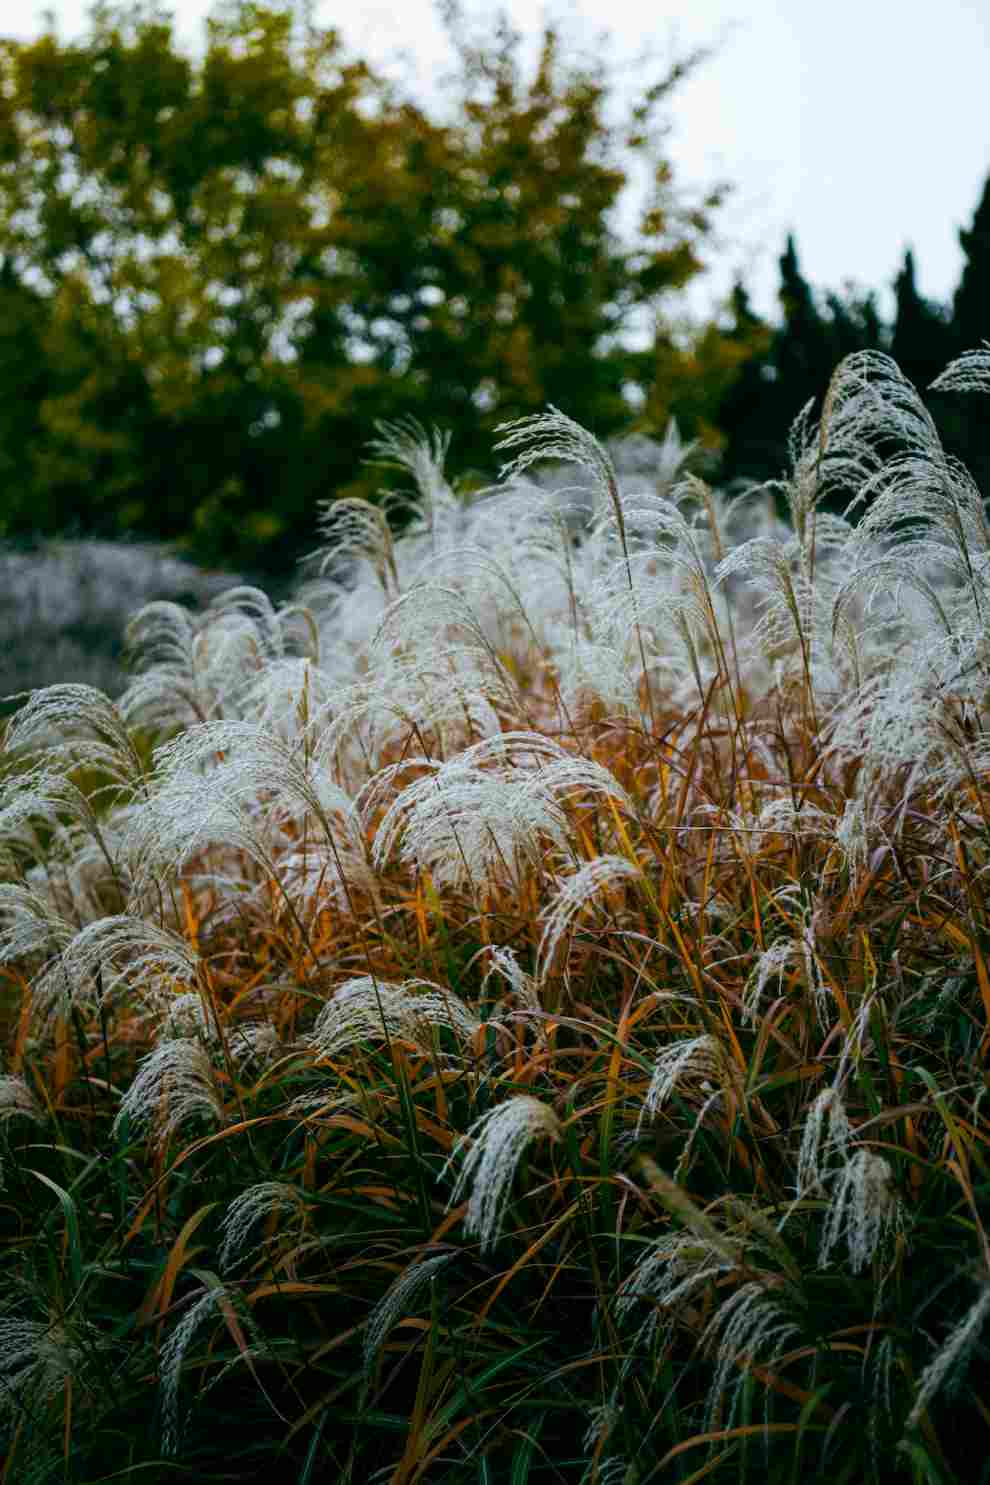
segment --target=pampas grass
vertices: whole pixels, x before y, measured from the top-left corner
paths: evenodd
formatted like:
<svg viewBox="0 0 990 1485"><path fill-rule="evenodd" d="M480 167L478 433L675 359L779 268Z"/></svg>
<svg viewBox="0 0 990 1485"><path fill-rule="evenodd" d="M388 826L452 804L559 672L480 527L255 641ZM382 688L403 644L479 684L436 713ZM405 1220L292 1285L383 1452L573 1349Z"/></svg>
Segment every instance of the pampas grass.
<svg viewBox="0 0 990 1485"><path fill-rule="evenodd" d="M393 484L380 503L330 501L306 578L288 605L241 585L197 615L161 599L137 612L129 629L132 674L119 695L67 681L40 689L7 725L0 774L0 1107L5 1265L0 1281L0 1420L8 1479L85 1482L163 1477L418 1482L866 1481L873 1485L962 1485L987 1474L988 1156L990 737L990 529L974 481L943 451L922 400L888 357L864 352L835 369L819 422L798 418L780 480L731 500L700 478L676 431L606 447L557 408L501 429L502 480L470 493L445 473L457 434L383 423L371 450ZM987 392L990 351L964 355L938 381L947 392Z"/></svg>

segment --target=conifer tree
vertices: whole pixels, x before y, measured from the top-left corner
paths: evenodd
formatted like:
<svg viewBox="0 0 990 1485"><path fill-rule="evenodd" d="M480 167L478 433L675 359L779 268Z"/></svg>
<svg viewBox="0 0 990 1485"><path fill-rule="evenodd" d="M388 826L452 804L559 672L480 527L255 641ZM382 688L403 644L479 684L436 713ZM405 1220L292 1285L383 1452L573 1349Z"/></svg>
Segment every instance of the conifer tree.
<svg viewBox="0 0 990 1485"><path fill-rule="evenodd" d="M952 354L950 331L944 312L937 306L924 299L917 289L914 250L907 248L903 264L894 282L896 312L889 352L904 374L919 390L924 391L944 367Z"/></svg>
<svg viewBox="0 0 990 1485"><path fill-rule="evenodd" d="M964 268L953 299L952 329L955 353L974 348L990 338L990 176L988 176L970 226L959 230L958 236L964 255Z"/></svg>
<svg viewBox="0 0 990 1485"><path fill-rule="evenodd" d="M795 236L790 234L779 262L780 272L779 300L783 311L783 323L775 339L773 353L785 414L791 409L794 414L810 399L819 399L823 394L832 369L833 351L828 323L817 307L813 291L801 272Z"/></svg>

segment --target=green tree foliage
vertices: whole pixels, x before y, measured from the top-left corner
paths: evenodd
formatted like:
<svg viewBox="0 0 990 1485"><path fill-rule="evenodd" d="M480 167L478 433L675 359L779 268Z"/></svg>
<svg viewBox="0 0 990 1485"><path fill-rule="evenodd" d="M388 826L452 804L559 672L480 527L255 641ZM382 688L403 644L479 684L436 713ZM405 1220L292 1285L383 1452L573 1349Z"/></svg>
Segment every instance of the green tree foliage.
<svg viewBox="0 0 990 1485"><path fill-rule="evenodd" d="M663 109L698 54L669 67L616 123L613 80L599 60L570 57L556 28L545 28L534 74L524 76L518 35L503 18L473 38L454 2L443 8L457 60L442 121L345 52L341 38L292 11L241 1L212 14L201 59L180 52L168 16L156 9L96 7L85 40L0 41L0 295L5 311L1 333L0 524L7 533L66 527L183 538L202 559L279 567L312 545L317 501L341 493L375 494L377 479L361 462L373 420L413 414L455 428L459 460L484 467L496 423L556 403L606 436L631 422L630 388L644 369L623 343L630 325L662 320L668 300L702 268L699 250L721 192L687 206L675 193L664 148ZM631 241L620 237L614 220L638 159L649 185ZM652 364L677 360L658 334Z"/></svg>

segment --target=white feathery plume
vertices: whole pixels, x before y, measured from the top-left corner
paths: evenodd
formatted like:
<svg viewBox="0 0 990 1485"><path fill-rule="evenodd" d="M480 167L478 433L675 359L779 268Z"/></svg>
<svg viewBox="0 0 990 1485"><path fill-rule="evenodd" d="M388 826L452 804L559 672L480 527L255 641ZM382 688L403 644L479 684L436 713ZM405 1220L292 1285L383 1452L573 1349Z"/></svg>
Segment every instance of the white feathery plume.
<svg viewBox="0 0 990 1485"><path fill-rule="evenodd" d="M158 770L150 797L128 823L128 849L135 885L135 901L140 901L158 874L176 872L205 849L226 848L240 853L259 868L264 878L281 880L275 862L283 827L312 817L324 842L346 841L348 853L364 849L354 830L354 814L351 799L329 779L315 752L306 759L301 748L267 729L240 720L197 726L156 752Z"/></svg>
<svg viewBox="0 0 990 1485"><path fill-rule="evenodd" d="M833 1154L845 1161L853 1133L841 1095L835 1087L827 1087L816 1096L806 1119L798 1160L797 1181L797 1200L824 1190L824 1183L830 1173L825 1163L828 1156ZM825 1134L826 1121L829 1130Z"/></svg>
<svg viewBox="0 0 990 1485"><path fill-rule="evenodd" d="M717 1365L709 1388L706 1427L712 1428L724 1398L731 1387L733 1401L728 1417L721 1417L721 1427L732 1428L742 1384L747 1371L761 1356L768 1362L782 1350L784 1343L800 1336L800 1328L782 1305L777 1291L763 1280L755 1279L742 1284L720 1304L702 1334L701 1343L708 1353L717 1357ZM734 1367L740 1369L733 1385L730 1381Z"/></svg>
<svg viewBox="0 0 990 1485"><path fill-rule="evenodd" d="M97 788L87 794L71 778L42 764L5 782L3 793L7 796L0 806L0 841L25 844L34 852L38 851L39 843L31 822L42 822L53 831L64 831L70 821L78 840L81 831L91 838L101 852L106 869L116 878L120 870L111 849L112 832L97 813L96 802L107 791Z"/></svg>
<svg viewBox="0 0 990 1485"><path fill-rule="evenodd" d="M601 855L584 864L576 873L565 879L543 915L544 926L538 951L536 978L539 983L544 982L562 939L585 906L600 892L620 882L640 877L640 867L626 858L616 855Z"/></svg>
<svg viewBox="0 0 990 1485"><path fill-rule="evenodd" d="M256 676L244 690L241 700L242 710L263 732L274 733L293 743L306 743L316 735L312 720L326 715L336 703L339 690L337 682L308 657L289 656L271 662Z"/></svg>
<svg viewBox="0 0 990 1485"><path fill-rule="evenodd" d="M510 479L522 474L534 464L547 460L576 463L592 474L596 513L599 517L607 516L609 506L617 506L619 501L619 478L610 453L592 434L551 404L547 412L526 417L499 426L495 431L504 435L495 446L496 451L521 450L500 469L502 479Z"/></svg>
<svg viewBox="0 0 990 1485"><path fill-rule="evenodd" d="M217 1310L225 1305L233 1307L237 1302L238 1295L214 1278L199 1299L192 1305L161 1348L159 1360L159 1375L162 1394L162 1453L167 1457L177 1456L184 1424L179 1413L179 1382L186 1353L198 1329L215 1316ZM246 1307L238 1306L243 1324L247 1330L256 1333L256 1326Z"/></svg>
<svg viewBox="0 0 990 1485"><path fill-rule="evenodd" d="M628 647L603 639L590 639L570 636L566 648L559 649L556 660L559 687L569 711L580 717L587 708L597 700L614 713L635 714L639 709L634 657Z"/></svg>
<svg viewBox="0 0 990 1485"><path fill-rule="evenodd" d="M528 1010L538 1011L542 1009L535 979L521 969L513 951L503 946L489 946L488 955L489 963L482 982L482 989L487 988L488 982L494 974L498 974L509 984L511 991L521 1006Z"/></svg>
<svg viewBox="0 0 990 1485"><path fill-rule="evenodd" d="M118 703L121 716L129 727L139 726L156 734L176 726L183 727L207 720L216 705L216 697L207 683L197 652L198 623L185 607L175 602L155 601L142 607L129 622L125 637L126 651L133 675Z"/></svg>
<svg viewBox="0 0 990 1485"><path fill-rule="evenodd" d="M984 342L981 347L963 353L949 364L930 385L930 390L945 391L976 392L990 395L990 342Z"/></svg>
<svg viewBox="0 0 990 1485"><path fill-rule="evenodd" d="M165 783L172 777L183 779L199 770L207 770L207 780L220 758L231 765L223 774L225 790L233 797L252 797L263 792L295 817L310 813L328 835L333 833L332 819L338 828L350 820L353 808L351 799L325 775L324 760L319 744L311 751L267 727L251 722L234 720L209 723L190 729L154 752L157 775Z"/></svg>
<svg viewBox="0 0 990 1485"><path fill-rule="evenodd" d="M739 1255L734 1245L716 1229L709 1237L695 1232L669 1233L649 1244L632 1271L620 1286L615 1311L620 1318L626 1318L641 1300L649 1301L651 1307L646 1319L638 1328L636 1338L637 1344L651 1344L661 1324L667 1329L672 1325L678 1307L713 1279L733 1271L738 1267ZM626 1364L626 1370L631 1367L635 1345Z"/></svg>
<svg viewBox="0 0 990 1485"><path fill-rule="evenodd" d="M499 1237L519 1160L526 1146L541 1136L559 1140L562 1132L559 1118L551 1107L536 1097L520 1094L480 1116L458 1140L440 1174L441 1179L456 1156L467 1142L473 1142L463 1162L447 1206L448 1211L461 1197L469 1182L473 1182L465 1220L465 1230L479 1237L482 1255L492 1250Z"/></svg>
<svg viewBox="0 0 990 1485"><path fill-rule="evenodd" d="M288 912L288 903L293 902L298 913L301 904L308 904L312 912L328 900L343 912L351 909L355 890L377 897L378 881L353 830L333 845L321 839L292 844L278 856L278 874L284 893L274 907L279 920Z"/></svg>
<svg viewBox="0 0 990 1485"><path fill-rule="evenodd" d="M442 1253L410 1264L392 1285L368 1316L363 1352L365 1377L370 1376L378 1354L388 1333L400 1316L409 1311L423 1288L431 1284L438 1274L456 1255L452 1253Z"/></svg>
<svg viewBox="0 0 990 1485"><path fill-rule="evenodd" d="M134 1080L124 1096L113 1125L113 1134L118 1136L126 1118L132 1131L141 1131L153 1124L155 1142L161 1149L187 1118L199 1116L218 1123L223 1120L223 1104L215 1082L213 1069L208 1052L199 1040L178 1038L160 1042L141 1062Z"/></svg>
<svg viewBox="0 0 990 1485"><path fill-rule="evenodd" d="M321 576L346 574L347 570L358 564L365 564L373 571L385 598L396 595L400 583L396 561L396 543L392 535L386 509L359 497L338 497L321 503L319 526L326 545L318 554L318 570Z"/></svg>
<svg viewBox="0 0 990 1485"><path fill-rule="evenodd" d="M452 526L456 528L462 507L460 501L446 480L443 469L452 435L435 430L428 434L415 418L408 417L391 421L378 421L374 424L378 437L368 444L373 463L411 473L417 487L419 499L406 502L418 518L412 534L425 529L429 533L434 550L442 539L449 539Z"/></svg>
<svg viewBox="0 0 990 1485"><path fill-rule="evenodd" d="M26 883L0 882L0 964L41 955L49 961L60 953L72 940L77 930L76 926L58 913L48 896L34 886Z"/></svg>
<svg viewBox="0 0 990 1485"><path fill-rule="evenodd" d="M478 664L476 653L442 646L421 652L386 657L371 674L340 691L325 712L333 712L320 739L321 754L339 762L347 744L358 757L358 767L371 767L392 746L405 743L413 732L435 738L441 756L472 734L483 737L499 732L503 720L519 719L519 692L506 673Z"/></svg>
<svg viewBox="0 0 990 1485"><path fill-rule="evenodd" d="M4 746L7 752L40 750L49 758L65 758L71 766L82 764L106 774L114 784L130 789L143 786L145 769L120 711L108 697L93 687L79 684L59 684L35 691L8 722Z"/></svg>
<svg viewBox="0 0 990 1485"><path fill-rule="evenodd" d="M391 603L382 617L369 649L369 658L373 666L384 660L397 649L415 651L438 646L448 647L459 656L470 654L477 664L492 671L501 687L512 682L483 629L467 595L460 588L432 579L424 579L415 584Z"/></svg>
<svg viewBox="0 0 990 1485"><path fill-rule="evenodd" d="M568 822L559 800L582 790L612 796L631 811L633 805L612 772L591 760L576 757L535 732L509 732L480 741L441 765L418 759L431 772L406 787L391 804L377 827L372 856L380 869L402 839L401 859L429 870L438 882L475 885L515 876L521 864L539 862L545 854L545 840L565 852L568 844ZM361 805L366 820L398 770L392 768L370 783Z"/></svg>
<svg viewBox="0 0 990 1485"><path fill-rule="evenodd" d="M868 797L857 792L857 797L845 800L843 812L834 826L834 837L849 874L851 892L856 892L867 865L871 828L875 828L876 807L871 809Z"/></svg>
<svg viewBox="0 0 990 1485"><path fill-rule="evenodd" d="M190 991L162 998L163 1011L158 1034L158 1040L199 1039L216 1058L224 1058L227 1052L239 1067L255 1062L266 1062L279 1051L281 1044L275 1027L268 1022L232 1022L226 1027L226 1049L223 1045L216 1021L206 1008L201 993Z"/></svg>
<svg viewBox="0 0 990 1485"><path fill-rule="evenodd" d="M799 956L798 946L790 939L778 939L761 953L747 981L742 1000L743 1020L752 1024L756 1023L760 1001L771 978L776 977L779 990L782 983L783 973L788 964L795 962Z"/></svg>
<svg viewBox="0 0 990 1485"><path fill-rule="evenodd" d="M275 1181L264 1181L255 1184L239 1194L230 1204L220 1227L223 1235L218 1257L219 1268L226 1273L236 1262L242 1261L251 1254L246 1251L246 1239L259 1222L277 1214L301 1220L305 1219L305 1202L298 1188L290 1183Z"/></svg>
<svg viewBox="0 0 990 1485"><path fill-rule="evenodd" d="M453 992L418 978L395 984L363 976L348 981L338 987L320 1013L307 1041L320 1059L331 1059L350 1047L364 1041L391 1038L410 1040L427 1052L433 1052L430 1027L445 1026L467 1040L480 1029L480 1021Z"/></svg>
<svg viewBox="0 0 990 1485"><path fill-rule="evenodd" d="M84 1387L95 1351L107 1349L108 1338L92 1324L76 1319L64 1324L47 1320L37 1320L8 1315L0 1318L0 1418L19 1409L44 1405L70 1383Z"/></svg>
<svg viewBox="0 0 990 1485"><path fill-rule="evenodd" d="M141 810L133 814L128 823L126 846L133 883L133 903L144 903L156 880L180 871L208 848L233 868L237 854L254 864L266 879L279 877L274 861L277 822L252 791L245 788L238 761L219 763L207 772L197 767L183 772L174 770L156 779L152 793ZM211 871L200 872L202 882L215 878L217 885L234 885L223 881L215 859Z"/></svg>
<svg viewBox="0 0 990 1485"><path fill-rule="evenodd" d="M824 1267L840 1237L845 1236L851 1268L856 1274L873 1258L882 1241L900 1224L900 1204L892 1186L892 1174L888 1161L866 1148L856 1151L833 1176L834 1189L831 1195L828 1220L822 1238L818 1263Z"/></svg>
<svg viewBox="0 0 990 1485"><path fill-rule="evenodd" d="M606 1441L614 1431L621 1419L622 1412L614 1395L609 1401L593 1406L589 1411L589 1422L582 1442L585 1450L590 1451L596 1447L599 1441ZM597 1479L601 1481L603 1472L599 1470Z"/></svg>
<svg viewBox="0 0 990 1485"><path fill-rule="evenodd" d="M980 1295L963 1319L929 1362L918 1379L914 1402L907 1420L908 1428L917 1427L934 1396L947 1385L950 1390L961 1381L990 1312L990 1284L984 1280Z"/></svg>
<svg viewBox="0 0 990 1485"><path fill-rule="evenodd" d="M239 714L239 701L254 676L284 656L286 611L277 614L267 595L255 588L240 586L223 593L202 616L193 617L177 604L150 603L133 618L127 635L132 664L138 671L118 704L127 722L159 733L205 721L231 712Z"/></svg>
<svg viewBox="0 0 990 1485"><path fill-rule="evenodd" d="M678 1041L663 1048L656 1058L650 1084L635 1128L638 1136L645 1119L654 1117L675 1088L689 1078L699 1081L704 1092L712 1091L712 1080L718 1085L716 1092L720 1094L731 1077L722 1045L713 1035L706 1034Z"/></svg>
<svg viewBox="0 0 990 1485"><path fill-rule="evenodd" d="M476 767L462 754L402 789L381 820L373 845L374 864L381 870L401 839L400 857L403 862L429 871L438 885L480 887L516 878L524 864L536 865L543 857L547 840L562 851L567 847L567 818L555 800L517 769L500 771Z"/></svg>
<svg viewBox="0 0 990 1485"><path fill-rule="evenodd" d="M155 1005L176 980L185 984L196 981L202 962L186 940L170 930L141 918L117 914L85 925L64 948L59 960L51 962L32 983L33 1000L39 1013L47 1019L57 1008L86 1004L97 1008L109 1003L122 986Z"/></svg>

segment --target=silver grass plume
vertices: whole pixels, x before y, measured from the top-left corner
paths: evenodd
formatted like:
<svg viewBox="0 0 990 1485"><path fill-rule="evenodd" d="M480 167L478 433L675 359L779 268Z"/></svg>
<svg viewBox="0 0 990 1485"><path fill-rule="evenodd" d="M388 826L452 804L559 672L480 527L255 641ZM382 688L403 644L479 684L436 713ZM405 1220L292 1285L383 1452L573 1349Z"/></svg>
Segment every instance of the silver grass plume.
<svg viewBox="0 0 990 1485"><path fill-rule="evenodd" d="M597 516L604 516L611 506L616 512L617 522L622 522L618 475L610 453L592 434L551 404L547 412L526 417L499 426L495 431L504 435L495 446L496 451L520 450L500 469L500 478L507 480L521 475L534 464L548 459L577 464L592 474Z"/></svg>
<svg viewBox="0 0 990 1485"><path fill-rule="evenodd" d="M517 1095L480 1116L458 1140L440 1174L440 1180L465 1144L470 1144L447 1205L448 1210L459 1200L470 1182L472 1187L465 1220L466 1231L479 1237L482 1255L492 1250L499 1238L518 1163L526 1146L541 1136L559 1141L562 1131L558 1117L552 1108L537 1098L529 1095Z"/></svg>
<svg viewBox="0 0 990 1485"><path fill-rule="evenodd" d="M378 437L368 444L372 462L411 474L416 484L420 499L407 501L408 506L415 511L420 529L426 529L435 548L440 540L449 536L450 528L458 523L461 509L460 501L446 480L443 467L449 448L451 435L434 429L429 435L413 417L391 421L379 421L374 424Z"/></svg>
<svg viewBox="0 0 990 1485"><path fill-rule="evenodd" d="M167 1457L176 1457L186 1421L179 1415L179 1383L186 1354L197 1331L216 1316L217 1309L230 1311L237 1307L238 1318L249 1333L257 1334L257 1328L248 1308L242 1304L236 1291L227 1289L213 1274L207 1274L208 1285L198 1300L192 1305L161 1348L159 1363L159 1374L162 1397L162 1452Z"/></svg>
<svg viewBox="0 0 990 1485"><path fill-rule="evenodd" d="M319 576L333 575L346 581L350 569L355 563L364 562L373 570L386 600L398 596L400 585L395 546L386 509L358 497L339 497L321 503L320 530L326 544L317 555Z"/></svg>
<svg viewBox="0 0 990 1485"><path fill-rule="evenodd" d="M363 1353L365 1378L370 1377L380 1350L390 1329L402 1315L409 1312L423 1288L431 1286L439 1273L456 1255L452 1253L442 1253L410 1264L376 1305L365 1323L366 1329Z"/></svg>
<svg viewBox="0 0 990 1485"><path fill-rule="evenodd" d="M62 916L45 893L26 883L0 882L0 965L40 955L49 963L71 942L77 931L77 926Z"/></svg>
<svg viewBox="0 0 990 1485"><path fill-rule="evenodd" d="M645 1119L654 1117L675 1089L691 1081L703 1091L718 1096L735 1083L732 1069L727 1065L725 1052L720 1042L709 1033L681 1040L664 1047L656 1057L650 1082L636 1126L637 1136ZM710 1098L705 1108L712 1102Z"/></svg>
<svg viewBox="0 0 990 1485"><path fill-rule="evenodd" d="M183 1038L162 1041L141 1062L134 1080L124 1096L113 1125L113 1134L118 1137L126 1119L131 1130L140 1132L151 1126L155 1143L161 1150L187 1119L198 1116L215 1123L223 1122L223 1106L208 1053L201 1041Z"/></svg>
<svg viewBox="0 0 990 1485"><path fill-rule="evenodd" d="M168 929L129 915L115 915L87 924L64 947L59 959L50 963L32 983L32 997L37 1011L45 1020L56 1012L85 1005L96 1010L109 1004L122 987L155 1007L176 983L195 983L203 964L187 941Z"/></svg>
<svg viewBox="0 0 990 1485"><path fill-rule="evenodd" d="M928 1363L918 1380L914 1402L907 1420L908 1429L917 1427L935 1395L946 1387L951 1393L961 1381L990 1312L990 1285L984 1278L980 1294L963 1319Z"/></svg>
<svg viewBox="0 0 990 1485"><path fill-rule="evenodd" d="M794 941L786 938L777 940L766 948L760 955L747 981L742 998L743 1021L754 1025L758 1019L759 1005L768 984L775 976L779 990L782 986L783 974L787 966L797 961L799 957L799 950Z"/></svg>
<svg viewBox="0 0 990 1485"><path fill-rule="evenodd" d="M339 691L324 711L326 722L320 749L343 773L348 749L354 762L351 771L355 776L370 769L391 746L406 744L411 735L419 735L421 747L429 745L423 737L435 742L441 757L467 737L497 734L505 721L519 719L518 689L508 678L477 662L476 654L448 646L419 653L391 655L362 679Z"/></svg>
<svg viewBox="0 0 990 1485"><path fill-rule="evenodd" d="M93 1325L74 1317L66 1320L36 1320L13 1315L0 1316L0 1436L7 1433L16 1416L43 1407L69 1384L82 1393L91 1384L94 1357L107 1348L107 1337Z"/></svg>
<svg viewBox="0 0 990 1485"><path fill-rule="evenodd" d="M642 875L639 866L625 858L617 855L601 855L587 862L571 876L565 879L543 915L544 925L537 957L536 980L541 983L545 981L561 941L577 917L596 895L620 882L634 879Z"/></svg>
<svg viewBox="0 0 990 1485"><path fill-rule="evenodd" d="M482 990L485 990L493 975L498 974L506 981L519 1004L529 1010L538 1012L542 1009L538 991L534 978L522 970L512 950L502 946L490 946L488 952L489 963L482 982Z"/></svg>
<svg viewBox="0 0 990 1485"><path fill-rule="evenodd" d="M835 1087L827 1087L816 1096L806 1119L799 1153L797 1175L797 1199L801 1201L805 1196L824 1192L826 1182L831 1174L828 1158L834 1155L845 1162L853 1134L841 1095Z"/></svg>
<svg viewBox="0 0 990 1485"><path fill-rule="evenodd" d="M497 451L521 449L500 471L503 478L511 478L521 474L535 463L548 459L573 462L589 471L592 477L595 506L595 524L602 528L613 522L621 550L626 580L635 610L636 581L633 574L631 549L619 479L612 456L594 435L550 404L547 413L523 418L496 428L505 435L495 447ZM642 671L646 676L648 665L642 630L637 617L634 624Z"/></svg>
<svg viewBox="0 0 990 1485"><path fill-rule="evenodd" d="M930 385L930 390L945 391L974 392L990 395L990 342L984 342L982 347L965 352L951 362Z"/></svg>
<svg viewBox="0 0 990 1485"><path fill-rule="evenodd" d="M569 826L561 801L573 794L587 791L611 796L632 812L632 803L614 775L601 764L570 754L536 732L501 733L477 743L441 766L417 759L430 772L403 789L386 811L376 832L373 848L374 863L380 868L402 840L401 859L429 870L438 882L476 887L506 879L515 880L522 865L538 863L544 856L546 840L563 852L568 850ZM382 784L373 780L362 805L365 817L382 793ZM385 771L388 783L395 774Z"/></svg>
<svg viewBox="0 0 990 1485"><path fill-rule="evenodd" d="M141 726L156 734L176 726L183 727L207 720L217 704L216 694L209 684L198 639L200 627L186 608L175 602L156 601L143 606L131 620L125 633L125 650L133 675L117 705L127 726Z"/></svg>
<svg viewBox="0 0 990 1485"><path fill-rule="evenodd" d="M764 1278L750 1280L740 1285L718 1307L702 1334L701 1343L706 1351L717 1358L714 1375L709 1388L706 1427L713 1428L718 1417L721 1428L732 1428L744 1379L750 1367L760 1359L770 1361L782 1351L786 1342L798 1338L802 1332L784 1303L780 1285ZM728 1416L719 1418L722 1401L729 1394L733 1399ZM733 1385L732 1375L734 1368L739 1371Z"/></svg>
<svg viewBox="0 0 990 1485"><path fill-rule="evenodd" d="M320 1013L306 1041L320 1059L331 1059L353 1046L366 1041L392 1038L409 1040L427 1052L433 1052L430 1028L443 1025L467 1040L480 1029L481 1022L453 992L418 978L394 984L363 976L348 981L338 987Z"/></svg>
<svg viewBox="0 0 990 1485"><path fill-rule="evenodd" d="M90 836L100 850L111 876L116 877L120 871L109 844L112 837L103 823L97 809L97 801L103 791L97 789L88 794L62 772L42 765L16 775L6 783L0 800L0 840L27 843L37 848L37 837L33 831L26 836L24 828L36 820L54 831L68 819Z"/></svg>
<svg viewBox="0 0 990 1485"><path fill-rule="evenodd" d="M819 1253L819 1266L826 1267L834 1246L845 1236L851 1268L855 1274L874 1258L883 1241L896 1232L901 1220L900 1203L893 1188L891 1167L883 1157L865 1148L856 1151L833 1176L828 1219L822 1237Z"/></svg>
<svg viewBox="0 0 990 1485"><path fill-rule="evenodd" d="M247 1249L247 1239L259 1223L277 1215L294 1219L301 1224L305 1219L305 1202L298 1188L290 1183L275 1181L263 1181L253 1185L241 1193L231 1202L220 1226L222 1237L218 1258L219 1267L226 1273L235 1263L244 1261L259 1245L252 1249Z"/></svg>
<svg viewBox="0 0 990 1485"><path fill-rule="evenodd" d="M174 872L207 846L226 845L243 852L266 876L281 880L275 863L279 826L311 818L319 829L319 838L333 851L340 841L346 854L362 859L363 849L351 798L332 781L319 739L308 749L304 741L289 740L268 728L244 721L220 721L193 728L155 752L157 771L154 791L131 828L135 875L141 882L161 871Z"/></svg>
<svg viewBox="0 0 990 1485"><path fill-rule="evenodd" d="M637 1330L636 1345L651 1344L661 1326L667 1331L673 1325L679 1306L714 1279L734 1271L738 1265L739 1255L734 1246L717 1229L712 1237L691 1233L668 1234L650 1243L620 1287L616 1305L618 1319L626 1319L643 1300L650 1304L650 1312ZM627 1369L631 1367L635 1345L626 1364Z"/></svg>
<svg viewBox="0 0 990 1485"><path fill-rule="evenodd" d="M75 684L58 684L36 691L8 722L4 748L7 753L43 751L49 760L57 757L65 760L70 767L82 764L108 775L112 782L127 789L143 788L145 777L144 765L119 709L106 695L90 686Z"/></svg>
<svg viewBox="0 0 990 1485"><path fill-rule="evenodd" d="M269 1022L232 1022L227 1025L223 1040L216 1021L199 992L187 991L173 996L166 994L156 1008L161 1016L157 1037L159 1041L179 1039L199 1039L219 1062L224 1061L228 1053L235 1065L241 1067L268 1062L282 1047L276 1028Z"/></svg>

